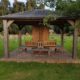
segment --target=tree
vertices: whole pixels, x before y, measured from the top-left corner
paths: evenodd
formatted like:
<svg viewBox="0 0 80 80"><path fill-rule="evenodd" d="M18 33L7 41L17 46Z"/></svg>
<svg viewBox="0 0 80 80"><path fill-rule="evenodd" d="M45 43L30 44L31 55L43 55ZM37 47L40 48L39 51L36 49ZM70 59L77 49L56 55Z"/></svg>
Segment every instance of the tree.
<svg viewBox="0 0 80 80"><path fill-rule="evenodd" d="M8 14L9 12L10 3L9 0L1 0L0 5L0 16ZM3 31L2 22L0 19L0 32L2 32Z"/></svg>
<svg viewBox="0 0 80 80"><path fill-rule="evenodd" d="M63 0L65 1L61 0L58 0L57 3L56 7L56 11L60 13L60 15L62 15L74 18L77 20L73 21L75 20L68 20L68 23L72 25L70 26L73 26L74 30L73 41L73 52L72 57L75 58L77 57L77 44L78 36L77 38L78 33L78 29L80 25L80 19L78 19L80 16L80 0Z"/></svg>
<svg viewBox="0 0 80 80"><path fill-rule="evenodd" d="M9 0L1 0L2 10L2 15L8 14L9 10L10 4Z"/></svg>
<svg viewBox="0 0 80 80"><path fill-rule="evenodd" d="M31 11L29 10L36 9L36 1L34 0L27 0L26 5L26 10Z"/></svg>
<svg viewBox="0 0 80 80"><path fill-rule="evenodd" d="M49 9L54 11L56 6L56 1L58 0L44 0L45 8L47 6Z"/></svg>
<svg viewBox="0 0 80 80"><path fill-rule="evenodd" d="M12 12L20 12L25 11L25 4L22 2L15 1L13 4L13 8Z"/></svg>
<svg viewBox="0 0 80 80"><path fill-rule="evenodd" d="M23 26L21 25L12 24L9 28L9 33L12 34L18 34L19 46L19 48L22 44L22 32Z"/></svg>
<svg viewBox="0 0 80 80"><path fill-rule="evenodd" d="M57 1L53 0L45 0L45 5L51 8L54 8L56 6L55 3Z"/></svg>
<svg viewBox="0 0 80 80"><path fill-rule="evenodd" d="M60 13L60 14L65 16L76 17L80 16L80 0L57 0L56 7L56 11Z"/></svg>
<svg viewBox="0 0 80 80"><path fill-rule="evenodd" d="M61 46L64 47L64 34L69 33L70 29L70 28L69 24L57 24L59 25L54 25L54 32L55 32L59 34L61 34Z"/></svg>
<svg viewBox="0 0 80 80"><path fill-rule="evenodd" d="M9 34L18 34L19 30L18 26L17 25L13 23L9 28Z"/></svg>
<svg viewBox="0 0 80 80"><path fill-rule="evenodd" d="M36 8L39 9L44 9L45 7L44 0L36 0Z"/></svg>

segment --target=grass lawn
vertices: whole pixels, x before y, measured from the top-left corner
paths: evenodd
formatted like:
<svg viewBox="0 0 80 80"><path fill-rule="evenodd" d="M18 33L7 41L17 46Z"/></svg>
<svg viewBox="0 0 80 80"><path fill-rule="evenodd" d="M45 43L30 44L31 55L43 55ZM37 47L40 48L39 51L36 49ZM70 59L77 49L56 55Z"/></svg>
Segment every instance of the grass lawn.
<svg viewBox="0 0 80 80"><path fill-rule="evenodd" d="M45 64L37 63L21 63L7 62L9 63L5 62L0 62L0 80L80 80L80 64L51 64L43 63Z"/></svg>

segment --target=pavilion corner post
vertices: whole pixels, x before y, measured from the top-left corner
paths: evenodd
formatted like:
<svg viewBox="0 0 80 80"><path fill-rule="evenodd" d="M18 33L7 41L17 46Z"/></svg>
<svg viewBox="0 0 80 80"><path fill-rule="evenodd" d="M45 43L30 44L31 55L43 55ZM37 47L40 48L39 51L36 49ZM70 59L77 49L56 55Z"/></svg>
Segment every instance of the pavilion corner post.
<svg viewBox="0 0 80 80"><path fill-rule="evenodd" d="M8 58L9 56L9 45L8 41L9 43L8 32L7 20L3 20L3 25L4 29L3 27L4 31L4 50L5 58Z"/></svg>
<svg viewBox="0 0 80 80"><path fill-rule="evenodd" d="M8 27L14 22L12 21L3 20L3 24L4 34L4 52L5 58L9 58L9 40Z"/></svg>
<svg viewBox="0 0 80 80"><path fill-rule="evenodd" d="M77 19L75 22L71 20L68 21L74 29L73 35L73 39L72 50L72 58L75 59L77 58L77 49L78 37L78 28L76 27Z"/></svg>
<svg viewBox="0 0 80 80"><path fill-rule="evenodd" d="M77 28L74 28L73 39L73 47L72 54L72 58L75 59L77 58L77 47L78 43L77 45L78 39L78 33Z"/></svg>

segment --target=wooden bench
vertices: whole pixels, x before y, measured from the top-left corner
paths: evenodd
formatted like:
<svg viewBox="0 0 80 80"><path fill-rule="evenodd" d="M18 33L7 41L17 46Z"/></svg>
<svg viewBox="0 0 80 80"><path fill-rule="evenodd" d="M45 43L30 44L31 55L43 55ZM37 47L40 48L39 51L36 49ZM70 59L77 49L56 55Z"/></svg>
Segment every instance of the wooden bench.
<svg viewBox="0 0 80 80"><path fill-rule="evenodd" d="M44 47L47 48L55 48L56 46L56 42L52 41L54 42L50 41L48 42L44 42Z"/></svg>
<svg viewBox="0 0 80 80"><path fill-rule="evenodd" d="M24 44L28 47L32 47L30 48L34 47L37 47L37 44L34 42L27 42Z"/></svg>
<svg viewBox="0 0 80 80"><path fill-rule="evenodd" d="M52 48L56 47L56 42L52 41L54 42L50 41L45 41L47 42L26 42L26 46L28 47L35 48Z"/></svg>
<svg viewBox="0 0 80 80"><path fill-rule="evenodd" d="M31 49L31 53L36 54L46 54L51 55L49 54L53 51L55 51L56 47L56 42L52 41L54 42L50 41L45 41L47 42L26 42L26 45L27 49L26 47L27 51L30 51Z"/></svg>
<svg viewBox="0 0 80 80"><path fill-rule="evenodd" d="M52 41L47 41L43 42L27 42L25 43L27 48L41 48L41 49L45 48L49 49L54 50L56 46L56 42Z"/></svg>

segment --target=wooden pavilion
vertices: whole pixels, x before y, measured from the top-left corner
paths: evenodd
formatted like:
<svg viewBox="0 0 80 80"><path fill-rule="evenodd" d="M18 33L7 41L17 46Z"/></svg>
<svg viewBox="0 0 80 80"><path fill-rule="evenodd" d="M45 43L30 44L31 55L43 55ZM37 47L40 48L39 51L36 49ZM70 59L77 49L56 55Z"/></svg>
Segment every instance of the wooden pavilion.
<svg viewBox="0 0 80 80"><path fill-rule="evenodd" d="M9 58L9 42L8 38L9 34L8 33L8 29L12 23L14 23L18 25L24 25L22 26L27 25L31 25L33 26L32 35L32 42L35 42L33 43L26 43L26 45L30 46L34 46L34 45L42 48L46 45L48 45L49 43L49 47L57 46L55 45L57 44L53 41L55 43L51 44L50 43L48 40L49 33L49 29L45 26L41 24L43 24L43 21L44 17L48 16L50 14L54 15L54 12L48 10L38 9L34 9L36 10L22 12L18 13L10 14L2 16L0 16L0 19L3 20L4 34L4 50L5 58ZM74 26L78 23L79 19L79 18L64 16L59 16L56 20L49 22L53 25L56 24L60 25L58 24L62 25L66 23L69 23L72 27L76 27ZM73 36L74 34L73 41L72 56L72 58L76 58L77 56L77 43L76 45L77 39L77 28L74 28L74 32ZM63 41L63 32L62 34L62 43ZM42 46L43 44L44 46Z"/></svg>

